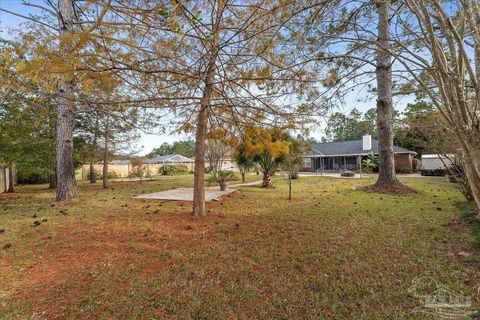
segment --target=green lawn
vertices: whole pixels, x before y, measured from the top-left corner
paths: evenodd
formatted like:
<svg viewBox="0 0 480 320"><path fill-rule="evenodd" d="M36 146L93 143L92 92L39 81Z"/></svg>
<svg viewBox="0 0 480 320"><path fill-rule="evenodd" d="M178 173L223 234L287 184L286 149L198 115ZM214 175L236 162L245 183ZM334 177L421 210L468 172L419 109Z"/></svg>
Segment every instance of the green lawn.
<svg viewBox="0 0 480 320"><path fill-rule="evenodd" d="M408 290L414 280L425 276L472 298L474 305L478 308L479 260L473 248L475 222L465 218L467 211L464 197L443 178L402 178L405 183L418 190L417 194L405 196L367 193L359 189L374 180L340 179L321 177L306 177L294 182L294 200L286 201L287 185L284 179L274 180L275 189L266 190L256 187L245 187L220 201L208 203L209 217L197 220L191 216L191 203L133 200L135 195L191 185L193 177L189 175L146 182L113 182L109 191L86 183L80 184L81 198L70 203L58 204L53 202L54 195L42 186L20 187L18 195L0 195L0 229L6 229L0 236L0 246L11 243L11 248L0 250L0 319L413 319L435 319L410 313L422 303Z"/></svg>

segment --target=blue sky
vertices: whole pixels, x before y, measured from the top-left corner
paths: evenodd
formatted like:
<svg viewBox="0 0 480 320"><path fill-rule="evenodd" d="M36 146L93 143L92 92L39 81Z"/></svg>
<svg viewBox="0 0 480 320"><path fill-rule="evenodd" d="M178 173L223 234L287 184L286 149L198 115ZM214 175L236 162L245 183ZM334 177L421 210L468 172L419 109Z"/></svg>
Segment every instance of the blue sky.
<svg viewBox="0 0 480 320"><path fill-rule="evenodd" d="M149 152L154 148L159 146L165 142L172 143L173 141L185 139L189 137L185 135L171 134L148 134L142 133L141 138L136 147L131 149L139 150L139 154L145 154ZM348 113L351 109L356 108L363 112L376 106L376 102L374 98L368 102L357 100L366 96L366 92L358 91L353 91L346 97L344 106L333 106L331 112L343 112ZM8 38L10 34L8 29L17 27L22 23L23 19L4 12L0 12L0 36L3 38ZM26 15L30 13L36 13L32 8L23 6L20 0L0 0L0 8L5 9ZM408 103L413 102L412 98L403 97L394 99L395 108L400 111L404 109ZM319 119L321 124L311 129L311 136L318 140L323 136L323 132L325 125L323 120ZM43 0L29 0L33 3L43 3Z"/></svg>

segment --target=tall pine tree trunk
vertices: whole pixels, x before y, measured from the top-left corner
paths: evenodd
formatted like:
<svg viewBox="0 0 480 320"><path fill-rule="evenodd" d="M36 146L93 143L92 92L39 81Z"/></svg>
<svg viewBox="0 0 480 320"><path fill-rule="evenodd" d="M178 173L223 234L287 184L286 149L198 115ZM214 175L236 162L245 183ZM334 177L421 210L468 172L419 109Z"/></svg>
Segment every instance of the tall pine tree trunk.
<svg viewBox="0 0 480 320"><path fill-rule="evenodd" d="M196 131L195 152L194 184L193 207L193 216L206 216L205 199L205 187L204 183L205 177L205 142L207 130L208 117L209 111L208 113L209 104L202 106L199 114ZM207 93L207 88L205 90Z"/></svg>
<svg viewBox="0 0 480 320"><path fill-rule="evenodd" d="M16 192L15 187L15 183L14 178L15 180L14 173L14 166L11 164L9 164L8 171L8 188L7 192L10 193L14 193Z"/></svg>
<svg viewBox="0 0 480 320"><path fill-rule="evenodd" d="M98 119L98 115L96 112L95 124L93 140L91 153L90 168L90 183L96 183L96 172L94 168L94 163L96 158L97 148L98 127L99 117Z"/></svg>
<svg viewBox="0 0 480 320"><path fill-rule="evenodd" d="M78 191L75 179L75 171L73 159L73 115L75 107L74 96L74 76L73 71L68 71L63 74L59 84L58 93L57 122L56 147L57 179L57 186L56 197L57 201L68 200L78 196ZM73 29L74 9L72 0L59 0L59 6L60 46L60 52L63 64L67 62L70 58L70 54Z"/></svg>
<svg viewBox="0 0 480 320"><path fill-rule="evenodd" d="M390 0L375 1L378 14L378 24L377 28L378 32L376 77L377 81L377 123L379 139L379 174L376 186L384 186L398 183L395 173L395 167L393 147L393 112L392 89L392 77L391 54L388 50L390 49L390 20L391 4Z"/></svg>
<svg viewBox="0 0 480 320"><path fill-rule="evenodd" d="M105 141L103 159L103 188L107 189L108 187L109 189L108 172L108 162L109 142L109 117L110 116L106 115L105 132L104 139Z"/></svg>
<svg viewBox="0 0 480 320"><path fill-rule="evenodd" d="M214 84L216 69L216 62L218 51L219 29L220 21L224 6L223 0L218 0L215 23L213 27L213 33L210 45L210 53L207 70L204 82L203 96L200 102L200 110L198 116L196 132L195 149L194 187L193 202L193 216L206 216L205 193L205 187L204 183L205 179L205 153L207 129L210 105L214 89Z"/></svg>
<svg viewBox="0 0 480 320"><path fill-rule="evenodd" d="M54 173L50 173L49 176L49 189L53 189L52 190L56 188L56 174Z"/></svg>
<svg viewBox="0 0 480 320"><path fill-rule="evenodd" d="M89 168L90 179L90 183L96 183L96 173L95 171L93 159L90 159Z"/></svg>

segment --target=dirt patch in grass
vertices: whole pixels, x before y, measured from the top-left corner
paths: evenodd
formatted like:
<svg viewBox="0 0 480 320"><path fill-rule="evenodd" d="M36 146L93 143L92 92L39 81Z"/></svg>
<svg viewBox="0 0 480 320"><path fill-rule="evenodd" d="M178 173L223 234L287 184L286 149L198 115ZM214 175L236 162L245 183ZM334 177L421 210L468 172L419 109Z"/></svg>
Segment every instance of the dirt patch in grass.
<svg viewBox="0 0 480 320"><path fill-rule="evenodd" d="M31 312L44 314L49 319L62 319L66 317L65 310L73 310L84 300L87 293L101 291L102 295L113 296L120 292L127 292L136 280L153 281L159 271L168 267L171 252L183 247L196 247L187 242L194 235L209 233L209 228L217 219L213 216L201 220L191 217L188 213L166 217L149 227L138 217L131 218L134 212L129 212L129 220L116 216L107 216L105 220L92 223L81 221L55 228L56 236L45 237L30 246L30 252L39 258L27 264L22 273L23 281L16 283L11 301L31 301ZM109 284L101 282L104 277L110 277Z"/></svg>
<svg viewBox="0 0 480 320"><path fill-rule="evenodd" d="M383 193L397 195L405 195L414 194L418 192L414 189L406 185L399 182L399 183L383 185L378 185L376 184L367 186L362 189L367 192L379 193Z"/></svg>

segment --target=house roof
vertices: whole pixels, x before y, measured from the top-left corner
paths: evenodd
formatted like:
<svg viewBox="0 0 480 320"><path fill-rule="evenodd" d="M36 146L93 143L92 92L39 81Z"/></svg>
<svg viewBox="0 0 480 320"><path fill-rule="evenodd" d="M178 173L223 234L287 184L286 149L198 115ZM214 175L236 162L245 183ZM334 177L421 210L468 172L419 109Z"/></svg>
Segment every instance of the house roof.
<svg viewBox="0 0 480 320"><path fill-rule="evenodd" d="M373 152L374 154L378 154L379 146L379 141L372 138L372 150L366 151L363 150L363 140L356 140L340 142L314 143L310 145L310 150L307 155L334 156L355 155L364 155ZM394 153L408 153L415 154L415 152L394 145Z"/></svg>
<svg viewBox="0 0 480 320"><path fill-rule="evenodd" d="M175 154L168 154L170 155L159 156L151 159L147 159L143 162L146 163L151 164L168 163L192 163L195 161L194 160L181 155Z"/></svg>
<svg viewBox="0 0 480 320"><path fill-rule="evenodd" d="M127 165L131 163L131 160L112 160L114 161L110 161L109 164L116 165Z"/></svg>

